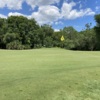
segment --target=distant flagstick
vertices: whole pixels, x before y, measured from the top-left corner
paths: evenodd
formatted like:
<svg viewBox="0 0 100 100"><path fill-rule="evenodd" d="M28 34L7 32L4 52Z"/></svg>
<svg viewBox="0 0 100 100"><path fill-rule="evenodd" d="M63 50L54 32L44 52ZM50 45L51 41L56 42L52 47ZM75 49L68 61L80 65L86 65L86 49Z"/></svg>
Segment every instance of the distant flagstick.
<svg viewBox="0 0 100 100"><path fill-rule="evenodd" d="M64 41L65 40L63 34L61 37L61 41Z"/></svg>

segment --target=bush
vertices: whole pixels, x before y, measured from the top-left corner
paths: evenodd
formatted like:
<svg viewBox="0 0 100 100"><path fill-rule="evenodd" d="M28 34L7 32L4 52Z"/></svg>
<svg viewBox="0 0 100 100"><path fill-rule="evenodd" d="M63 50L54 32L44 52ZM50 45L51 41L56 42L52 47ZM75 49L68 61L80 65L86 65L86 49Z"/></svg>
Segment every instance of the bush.
<svg viewBox="0 0 100 100"><path fill-rule="evenodd" d="M42 44L34 44L34 48L41 48L42 46Z"/></svg>
<svg viewBox="0 0 100 100"><path fill-rule="evenodd" d="M18 50L26 49L25 48L24 44L23 46L19 41L15 41L8 43L6 46L7 49Z"/></svg>
<svg viewBox="0 0 100 100"><path fill-rule="evenodd" d="M71 49L75 48L75 45L73 40L68 40L64 42L64 48L69 49Z"/></svg>

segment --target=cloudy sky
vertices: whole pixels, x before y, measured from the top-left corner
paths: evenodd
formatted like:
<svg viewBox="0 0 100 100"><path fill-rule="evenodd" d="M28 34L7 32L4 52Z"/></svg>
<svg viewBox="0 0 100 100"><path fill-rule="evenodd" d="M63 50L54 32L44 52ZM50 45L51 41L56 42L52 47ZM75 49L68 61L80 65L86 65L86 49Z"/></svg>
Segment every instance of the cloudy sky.
<svg viewBox="0 0 100 100"><path fill-rule="evenodd" d="M12 15L18 15L16 16L22 15L27 17L28 18L35 18L35 19L40 25L44 24L48 24L52 25L52 26L56 31L63 28L63 27L68 26L72 26L79 31L83 29L84 29L86 23L92 23L92 27L93 26L95 25L94 16L96 14L100 13L100 0L0 0L0 17L5 18L6 18Z"/></svg>

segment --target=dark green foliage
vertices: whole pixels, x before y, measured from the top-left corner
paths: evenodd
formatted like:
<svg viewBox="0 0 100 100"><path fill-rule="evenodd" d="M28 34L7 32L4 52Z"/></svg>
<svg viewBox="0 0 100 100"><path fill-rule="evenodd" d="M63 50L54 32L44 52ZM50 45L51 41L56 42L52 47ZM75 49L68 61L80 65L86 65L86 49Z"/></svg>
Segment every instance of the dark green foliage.
<svg viewBox="0 0 100 100"><path fill-rule="evenodd" d="M85 30L81 31L82 32L77 32L72 26L66 27L65 27L61 30L58 32L54 32L54 29L49 25L44 24L46 25L39 26L35 20L33 19L29 19L25 17L21 16L11 16L6 19L0 18L0 49L14 49L18 50L27 49L37 48L46 47L59 47L68 49L73 50L100 50L100 30L100 14L95 16L95 21L96 19L97 25L96 24L95 28L91 28L91 23L88 23L84 26L86 27ZM63 34L64 40L65 41L61 41L61 37Z"/></svg>
<svg viewBox="0 0 100 100"><path fill-rule="evenodd" d="M70 49L74 49L75 47L75 41L77 37L78 32L71 26L67 27L64 27L64 30L63 28L62 33L65 39L63 46L65 48Z"/></svg>
<svg viewBox="0 0 100 100"><path fill-rule="evenodd" d="M70 27L64 27L63 32L64 35L70 40L71 40L75 39L77 32L72 26L68 26Z"/></svg>
<svg viewBox="0 0 100 100"><path fill-rule="evenodd" d="M75 47L74 41L69 39L67 39L64 44L64 48L69 49L74 49Z"/></svg>
<svg viewBox="0 0 100 100"><path fill-rule="evenodd" d="M52 37L49 37L49 36L45 38L44 41L44 47L53 47L53 41Z"/></svg>
<svg viewBox="0 0 100 100"><path fill-rule="evenodd" d="M100 14L96 15L95 14L95 18L97 25L96 27L100 27Z"/></svg>
<svg viewBox="0 0 100 100"><path fill-rule="evenodd" d="M4 45L3 38L4 36L7 31L7 28L6 19L0 18L0 48L5 48L5 43Z"/></svg>
<svg viewBox="0 0 100 100"><path fill-rule="evenodd" d="M62 32L60 31L58 32L54 32L52 36L53 40L53 46L56 47L61 47L62 42L61 41L60 39L62 35Z"/></svg>
<svg viewBox="0 0 100 100"><path fill-rule="evenodd" d="M100 14L96 15L95 16L96 25L95 28L97 40L97 49L100 50Z"/></svg>
<svg viewBox="0 0 100 100"><path fill-rule="evenodd" d="M41 31L40 35L41 33L40 38L42 40L41 43L42 41L42 46L45 47L52 47L53 45L53 38L52 38L54 31L51 26L44 24L46 25L41 26L41 29L42 33Z"/></svg>
<svg viewBox="0 0 100 100"><path fill-rule="evenodd" d="M6 33L3 38L3 42L5 43L9 43L19 39L19 37L17 33Z"/></svg>
<svg viewBox="0 0 100 100"><path fill-rule="evenodd" d="M21 50L26 49L24 45L23 45L18 41L12 41L14 42L7 43L6 46L7 49L17 50Z"/></svg>
<svg viewBox="0 0 100 100"><path fill-rule="evenodd" d="M96 50L97 41L96 38L96 34L94 30L95 29L88 29L90 30L86 29L88 30L82 31L80 32L78 37L77 38L78 41L76 43L76 48L80 50L92 50L90 51L95 50Z"/></svg>
<svg viewBox="0 0 100 100"><path fill-rule="evenodd" d="M39 25L37 25L36 21L33 19L27 19L26 17L20 16L11 16L6 19L0 19L0 48L4 48L4 47L8 49L29 49L31 48L33 43L31 43L31 42L33 38L34 37L31 37L30 34L31 32L32 36L34 36L36 33L34 32L40 28ZM6 32L5 30L6 28ZM35 40L34 42L36 42Z"/></svg>

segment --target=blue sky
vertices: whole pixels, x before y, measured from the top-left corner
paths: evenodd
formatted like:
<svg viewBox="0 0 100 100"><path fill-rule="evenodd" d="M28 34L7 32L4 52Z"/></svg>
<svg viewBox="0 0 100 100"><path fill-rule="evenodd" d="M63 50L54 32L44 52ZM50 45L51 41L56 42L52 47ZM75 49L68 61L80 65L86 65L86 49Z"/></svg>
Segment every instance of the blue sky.
<svg viewBox="0 0 100 100"><path fill-rule="evenodd" d="M92 23L92 27L96 24L94 19L94 15L100 13L100 0L0 0L0 17L5 18L9 17L10 16L18 16L22 15L28 18L33 18L37 21L39 25L48 24L52 25L52 26L55 30L56 31L63 28L64 27L73 26L76 30L80 31L85 28L85 24L88 23Z"/></svg>

